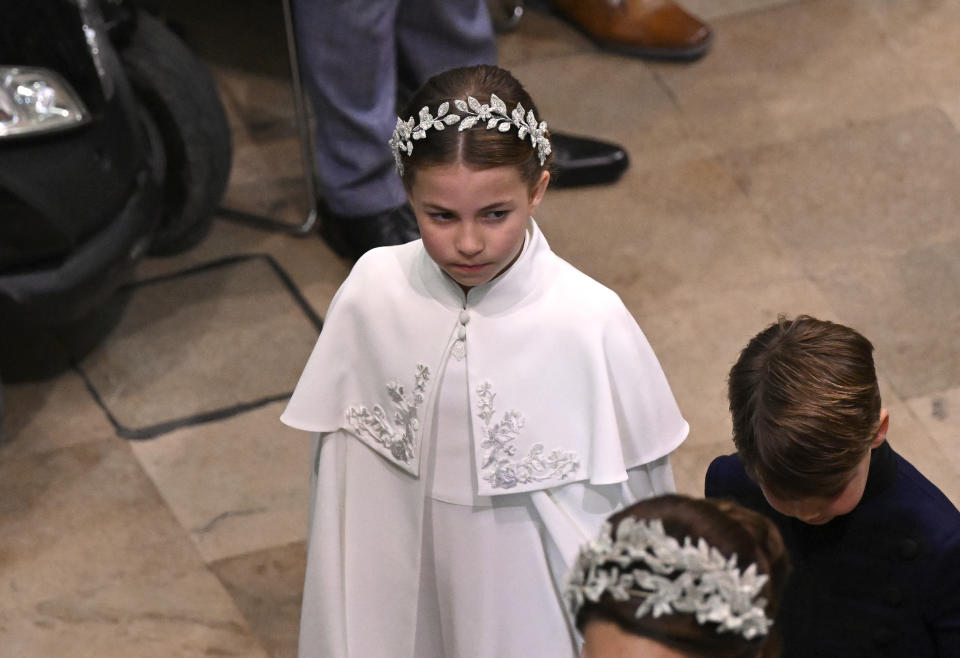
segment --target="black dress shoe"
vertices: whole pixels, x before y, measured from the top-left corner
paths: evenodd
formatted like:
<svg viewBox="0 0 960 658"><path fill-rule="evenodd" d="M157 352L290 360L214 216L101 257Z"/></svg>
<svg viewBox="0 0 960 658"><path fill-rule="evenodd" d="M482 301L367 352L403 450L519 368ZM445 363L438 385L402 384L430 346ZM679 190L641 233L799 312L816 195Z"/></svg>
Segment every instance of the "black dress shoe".
<svg viewBox="0 0 960 658"><path fill-rule="evenodd" d="M551 133L550 139L553 156L553 167L551 185L557 187L569 187L610 183L616 181L628 167L629 159L625 150L616 144L562 133Z"/></svg>
<svg viewBox="0 0 960 658"><path fill-rule="evenodd" d="M319 231L321 236L338 255L355 261L367 251L376 247L403 244L419 238L420 234L412 208L407 204L373 215L355 217L338 215L330 212L321 201L320 206L322 217Z"/></svg>

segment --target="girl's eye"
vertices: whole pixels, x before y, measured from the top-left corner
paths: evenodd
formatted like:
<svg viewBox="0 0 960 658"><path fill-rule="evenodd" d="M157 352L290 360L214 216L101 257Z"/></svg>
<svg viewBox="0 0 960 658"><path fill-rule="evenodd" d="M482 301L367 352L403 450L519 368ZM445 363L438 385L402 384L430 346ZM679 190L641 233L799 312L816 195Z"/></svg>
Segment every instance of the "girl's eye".
<svg viewBox="0 0 960 658"><path fill-rule="evenodd" d="M498 220L504 219L510 212L507 210L495 210L488 212L487 216L491 219Z"/></svg>
<svg viewBox="0 0 960 658"><path fill-rule="evenodd" d="M432 213L428 213L428 216L432 219L436 221L449 221L453 219L453 214L448 212L434 212Z"/></svg>

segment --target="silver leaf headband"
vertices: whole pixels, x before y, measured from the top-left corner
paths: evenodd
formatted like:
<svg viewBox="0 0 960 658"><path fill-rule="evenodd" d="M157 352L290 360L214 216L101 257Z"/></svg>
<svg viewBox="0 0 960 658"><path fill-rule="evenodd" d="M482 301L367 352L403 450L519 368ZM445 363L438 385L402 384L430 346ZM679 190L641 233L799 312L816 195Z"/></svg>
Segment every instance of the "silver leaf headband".
<svg viewBox="0 0 960 658"><path fill-rule="evenodd" d="M611 539L611 524L604 524L597 539L584 545L567 580L564 596L574 618L586 601L598 602L605 592L619 602L636 598L642 600L635 612L637 619L650 613L656 618L663 614L692 613L699 624L716 623L718 632L736 632L748 640L766 635L773 622L765 613L766 600L758 595L769 576L758 574L755 562L742 572L737 568L737 555L726 558L701 537L695 546L687 536L682 545L673 537L666 534L661 520L639 521L627 516L616 528L616 540Z"/></svg>
<svg viewBox="0 0 960 658"><path fill-rule="evenodd" d="M468 96L466 101L459 99L452 101L460 114L449 113L450 103L445 101L438 107L436 116L431 115L428 107L424 106L418 114L419 124L413 116L405 121L398 117L397 123L389 143L395 159L397 171L402 175L404 170L401 154L411 155L413 150L413 141L425 138L428 129L442 130L447 126L459 123L458 131L469 129L480 122L485 122L487 130L495 128L501 132L507 132L514 126L517 130L517 137L522 140L529 135L532 147L536 149L540 164L543 165L551 151L551 145L545 134L547 129L546 121L537 122L532 110L525 110L520 103L508 114L506 105L497 95L491 94L489 104L482 104L474 97Z"/></svg>

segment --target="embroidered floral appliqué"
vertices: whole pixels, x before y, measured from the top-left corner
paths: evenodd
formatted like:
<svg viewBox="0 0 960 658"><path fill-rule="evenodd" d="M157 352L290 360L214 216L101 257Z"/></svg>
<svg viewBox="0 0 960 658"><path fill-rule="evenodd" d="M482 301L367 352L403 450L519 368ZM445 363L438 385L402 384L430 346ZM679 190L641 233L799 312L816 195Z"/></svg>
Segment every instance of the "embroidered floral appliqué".
<svg viewBox="0 0 960 658"><path fill-rule="evenodd" d="M484 436L480 446L483 450L481 470L487 472L483 477L494 488L510 489L518 485L555 479L564 480L579 469L580 461L576 452L565 452L557 448L548 455L544 454L544 446L539 443L533 445L527 455L519 459L511 459L517 454L517 447L514 442L524 425L524 419L519 413L513 410L504 413L501 421L491 425L494 414L494 401L495 395L489 382L484 382L477 386L479 416L483 423Z"/></svg>
<svg viewBox="0 0 960 658"><path fill-rule="evenodd" d="M368 438L387 449L396 460L409 464L414 456L414 438L419 428L417 413L424 400L425 387L430 377L429 367L421 364L417 366L413 393L408 395L403 386L395 381L389 382L386 387L394 407L393 423L388 422L387 413L381 405L374 405L372 411L364 407L350 407L347 411L347 420L351 427L360 435Z"/></svg>

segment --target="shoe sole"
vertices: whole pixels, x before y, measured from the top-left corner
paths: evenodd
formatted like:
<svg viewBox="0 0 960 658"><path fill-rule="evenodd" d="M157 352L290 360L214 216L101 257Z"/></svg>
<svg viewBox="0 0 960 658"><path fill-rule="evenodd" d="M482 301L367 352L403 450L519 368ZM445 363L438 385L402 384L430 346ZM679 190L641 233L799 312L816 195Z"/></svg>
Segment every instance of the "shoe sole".
<svg viewBox="0 0 960 658"><path fill-rule="evenodd" d="M703 43L681 49L672 48L638 47L601 41L581 30L581 32L602 49L610 52L637 57L645 60L653 61L691 62L702 58L709 50L712 44L713 38L712 34Z"/></svg>

